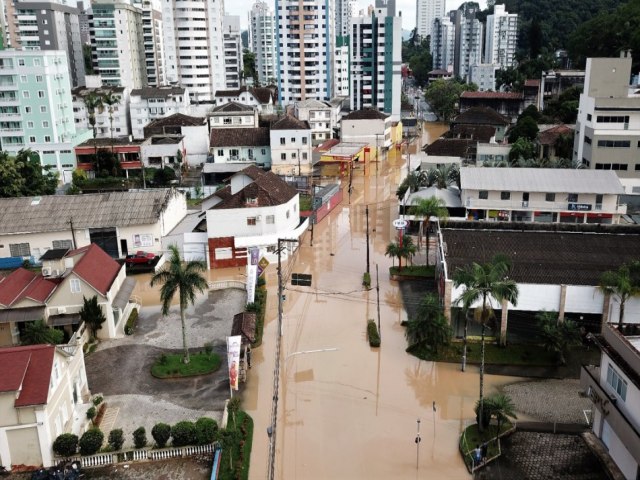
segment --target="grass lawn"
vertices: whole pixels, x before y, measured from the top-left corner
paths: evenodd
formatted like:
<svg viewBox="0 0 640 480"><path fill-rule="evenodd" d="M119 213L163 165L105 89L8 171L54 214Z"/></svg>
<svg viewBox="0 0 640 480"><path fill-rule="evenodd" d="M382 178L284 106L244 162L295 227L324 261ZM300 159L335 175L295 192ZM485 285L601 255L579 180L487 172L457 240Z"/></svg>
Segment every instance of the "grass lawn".
<svg viewBox="0 0 640 480"><path fill-rule="evenodd" d="M299 209L301 212L306 211L308 211L312 209L312 200L311 196L304 194L300 194L299 200L300 202Z"/></svg>
<svg viewBox="0 0 640 480"><path fill-rule="evenodd" d="M220 466L219 475L219 480L234 480L238 478L244 480L248 479L253 435L253 420L249 415L242 411L238 411L236 415L236 424L239 435L239 440L231 450L232 456L230 461L229 452L223 449ZM230 416L227 425L227 429L234 429L234 422ZM232 468L230 462L234 463Z"/></svg>
<svg viewBox="0 0 640 480"><path fill-rule="evenodd" d="M407 276L420 277L426 277L433 278L435 274L435 266L417 265L411 265L409 266L403 266L401 270L396 266L390 267L389 271L391 275Z"/></svg>
<svg viewBox="0 0 640 480"><path fill-rule="evenodd" d="M218 370L221 364L221 359L219 355L215 353L207 353L203 351L202 352L192 353L188 364L183 364L183 354L164 354L159 357L151 369L152 375L157 378L174 378L208 374Z"/></svg>
<svg viewBox="0 0 640 480"><path fill-rule="evenodd" d="M483 433L479 432L477 424L473 424L465 429L460 439L460 447L465 463L470 470L473 462L472 454L477 445L481 445L488 441L487 450L487 458L491 459L500 453L497 442L495 441L498 425L490 425ZM500 434L503 434L512 428L511 422L506 422L501 426Z"/></svg>

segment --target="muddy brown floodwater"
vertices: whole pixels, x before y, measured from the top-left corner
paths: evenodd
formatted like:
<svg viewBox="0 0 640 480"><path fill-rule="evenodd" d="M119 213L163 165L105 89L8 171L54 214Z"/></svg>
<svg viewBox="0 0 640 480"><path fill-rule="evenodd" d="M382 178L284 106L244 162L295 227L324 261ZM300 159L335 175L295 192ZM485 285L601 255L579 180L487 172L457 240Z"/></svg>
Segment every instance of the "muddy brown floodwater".
<svg viewBox="0 0 640 480"><path fill-rule="evenodd" d="M392 150L384 162L369 169L367 177L362 170L355 173L353 193L315 228L313 246L307 233L297 256L283 265L286 272L313 274L313 287L292 287L288 281L284 309L280 395L276 438L275 477L281 479L360 479L469 478L457 449L459 434L471 422L478 389L478 369L471 367L463 374L457 365L421 361L407 354L402 319L406 318L397 283L390 281L388 270L392 261L384 256L385 247L395 234L392 223L397 216L396 188L406 171L401 156ZM243 397L243 407L254 417L255 425L250 479L264 479L268 473L268 435L273 392L274 355L277 331L277 303L275 270L268 268L269 299L263 346L254 351L254 362ZM373 286L379 271L380 299L381 349L370 349L366 337L366 319L377 319L376 290L363 291L362 276L366 269L366 226L365 205L369 205L370 261ZM499 386L519 380L513 377L486 376L486 394L490 394ZM425 136L440 136L442 125L427 126ZM339 350L288 356L292 353L326 348ZM418 454L415 441L418 418L422 440Z"/></svg>

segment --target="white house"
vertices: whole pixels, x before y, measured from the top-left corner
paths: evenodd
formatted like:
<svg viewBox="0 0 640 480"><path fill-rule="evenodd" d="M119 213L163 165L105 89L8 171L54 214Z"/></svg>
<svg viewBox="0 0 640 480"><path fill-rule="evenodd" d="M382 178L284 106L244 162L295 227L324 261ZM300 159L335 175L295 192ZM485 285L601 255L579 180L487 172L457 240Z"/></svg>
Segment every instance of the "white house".
<svg viewBox="0 0 640 480"><path fill-rule="evenodd" d="M299 209L299 195L296 190L271 172L266 172L254 166L249 166L231 177L230 185L218 191L203 201L202 210L206 212L206 220L210 266L216 268L246 266L248 250L252 248L259 248L263 255L274 254L279 238L296 239L303 234L308 224L308 220L301 221Z"/></svg>
<svg viewBox="0 0 640 480"><path fill-rule="evenodd" d="M267 167L271 166L270 143L270 133L269 128L263 127L257 128L212 128L210 135L210 156L203 168L203 173L209 173L215 170L210 168L212 164L237 163L255 164L262 167Z"/></svg>
<svg viewBox="0 0 640 480"><path fill-rule="evenodd" d="M74 120L77 129L92 129L90 122L90 115L85 102L87 97L92 93L100 99L105 95L110 94L118 100L116 104L110 107L103 103L100 107L95 110L96 138L105 138L126 136L131 134L129 115L129 91L123 87L115 87L104 86L95 88L87 87L79 87L72 89L73 110ZM110 108L112 111L110 116Z"/></svg>
<svg viewBox="0 0 640 480"><path fill-rule="evenodd" d="M271 167L273 172L280 175L306 175L313 169L312 146L312 132L308 122L300 120L290 115L286 115L271 125L270 135L271 153L272 160Z"/></svg>
<svg viewBox="0 0 640 480"><path fill-rule="evenodd" d="M177 113L188 115L190 112L190 99L188 89L180 87L148 87L132 90L130 95L129 108L133 138L138 139L144 139L144 127L154 120L168 116Z"/></svg>
<svg viewBox="0 0 640 480"><path fill-rule="evenodd" d="M153 135L180 135L184 137L184 161L188 166L201 165L206 161L209 147L209 129L206 118L189 116L180 113L176 113L166 117L155 120L144 127L144 137L147 138Z"/></svg>
<svg viewBox="0 0 640 480"><path fill-rule="evenodd" d="M10 471L14 465L41 466L49 467L55 464L52 448L53 440L62 433L73 433L79 436L86 430L87 423L86 412L91 404L81 343L61 346L40 345L0 348L0 419L0 466Z"/></svg>
<svg viewBox="0 0 640 480"><path fill-rule="evenodd" d="M341 123L341 139L343 142L356 143L364 143L387 149L391 147L393 143L392 134L393 121L389 115L374 109L364 109L354 111L343 117Z"/></svg>
<svg viewBox="0 0 640 480"><path fill-rule="evenodd" d="M259 117L257 108L252 106L246 105L234 101L215 106L208 113L209 119L209 124L211 129L218 128L255 128L259 126Z"/></svg>
<svg viewBox="0 0 640 480"><path fill-rule="evenodd" d="M119 258L139 250L161 254L161 238L174 228L186 214L186 199L183 193L172 189L147 190L78 195L59 195L36 197L0 198L0 257L32 257L36 261L48 250L58 248L79 248L95 242L112 257Z"/></svg>
<svg viewBox="0 0 640 480"><path fill-rule="evenodd" d="M184 137L180 135L154 135L144 140L140 145L140 155L142 163L147 167L164 168L165 166L178 167L179 155L186 158L186 149L184 143Z"/></svg>
<svg viewBox="0 0 640 480"><path fill-rule="evenodd" d="M294 111L296 118L303 121L308 121L312 131L312 144L316 146L333 137L333 133L339 127L340 111L340 106L326 102L314 99L311 99L295 103Z"/></svg>
<svg viewBox="0 0 640 480"><path fill-rule="evenodd" d="M244 87L234 90L219 90L215 92L215 104L219 106L231 102L238 102L245 105L251 106L256 108L260 114L273 114L276 112L277 98L276 88L272 86L266 87Z"/></svg>

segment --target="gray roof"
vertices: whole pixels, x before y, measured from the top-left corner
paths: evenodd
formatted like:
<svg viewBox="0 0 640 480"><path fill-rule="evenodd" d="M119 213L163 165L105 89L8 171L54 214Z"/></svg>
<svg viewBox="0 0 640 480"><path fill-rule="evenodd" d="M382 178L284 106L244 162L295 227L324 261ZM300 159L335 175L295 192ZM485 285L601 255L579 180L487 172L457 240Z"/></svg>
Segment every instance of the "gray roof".
<svg viewBox="0 0 640 480"><path fill-rule="evenodd" d="M463 190L482 190L505 191L576 193L609 194L623 194L624 190L615 172L611 171L579 169L512 168L462 167L460 171L461 186Z"/></svg>
<svg viewBox="0 0 640 480"><path fill-rule="evenodd" d="M157 222L172 197L181 193L171 189L156 189L149 190L77 195L59 195L35 197L0 198L0 234L10 234L66 231L70 229L69 220L73 219L73 226L77 229L92 228L123 227L135 225L151 224Z"/></svg>
<svg viewBox="0 0 640 480"><path fill-rule="evenodd" d="M295 104L297 108L331 108L331 105L326 102L321 101L316 99L309 99L304 101L296 102L296 104Z"/></svg>
<svg viewBox="0 0 640 480"><path fill-rule="evenodd" d="M449 187L445 189L440 189L435 186L422 189L410 194L406 203L407 206L411 206L415 199L425 199L435 197L444 201L446 207L453 208L458 208L462 207L462 204L460 196L460 191L455 187Z"/></svg>

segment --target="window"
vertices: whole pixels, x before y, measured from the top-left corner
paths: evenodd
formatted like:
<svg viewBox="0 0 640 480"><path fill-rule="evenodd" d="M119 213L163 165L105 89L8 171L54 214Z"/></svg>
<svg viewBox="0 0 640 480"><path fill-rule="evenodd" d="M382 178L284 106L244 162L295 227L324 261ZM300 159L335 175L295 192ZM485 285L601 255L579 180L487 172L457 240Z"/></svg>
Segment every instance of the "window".
<svg viewBox="0 0 640 480"><path fill-rule="evenodd" d="M281 160L286 161L286 153L281 153Z"/></svg>
<svg viewBox="0 0 640 480"><path fill-rule="evenodd" d="M485 200L488 199L488 191L484 190L480 190L482 191L479 191L479 199Z"/></svg>
<svg viewBox="0 0 640 480"><path fill-rule="evenodd" d="M602 194L598 194L596 195L595 208L597 210L602 210L603 196Z"/></svg>
<svg viewBox="0 0 640 480"><path fill-rule="evenodd" d="M27 76L25 75L20 75L20 79L21 83L26 83L27 81Z"/></svg>
<svg viewBox="0 0 640 480"><path fill-rule="evenodd" d="M502 200L510 200L510 192L504 191L500 193L501 199Z"/></svg>
<svg viewBox="0 0 640 480"><path fill-rule="evenodd" d="M305 145L307 144L307 139L308 138L304 137L302 139L302 144Z"/></svg>
<svg viewBox="0 0 640 480"><path fill-rule="evenodd" d="M222 149L218 149L217 154L219 157L223 157L224 155L224 150Z"/></svg>
<svg viewBox="0 0 640 480"><path fill-rule="evenodd" d="M308 155L307 152L303 152L302 154L302 158L303 160L307 160L308 159Z"/></svg>
<svg viewBox="0 0 640 480"><path fill-rule="evenodd" d="M45 128L49 128L49 122L47 121L43 121L42 123L42 127Z"/></svg>
<svg viewBox="0 0 640 480"><path fill-rule="evenodd" d="M555 202L555 193L546 193L545 196L545 201L548 202Z"/></svg>
<svg viewBox="0 0 640 480"><path fill-rule="evenodd" d="M255 226L257 222L256 219L256 217L247 217L247 225L250 226Z"/></svg>
<svg viewBox="0 0 640 480"><path fill-rule="evenodd" d="M585 143L591 145L592 143L592 139L589 137L585 135L584 140Z"/></svg>
<svg viewBox="0 0 640 480"><path fill-rule="evenodd" d="M275 222L275 216L273 215L267 215L266 218L266 224L274 224Z"/></svg>
<svg viewBox="0 0 640 480"><path fill-rule="evenodd" d="M64 248L71 249L72 247L72 241L70 240L56 240L52 241L52 248L55 249L60 249Z"/></svg>
<svg viewBox="0 0 640 480"><path fill-rule="evenodd" d="M572 193L570 194L568 194L568 202L571 203L577 203L578 201L578 194Z"/></svg>
<svg viewBox="0 0 640 480"><path fill-rule="evenodd" d="M30 136L29 139L30 143L36 143L36 137L34 136Z"/></svg>
<svg viewBox="0 0 640 480"><path fill-rule="evenodd" d="M51 141L51 136L46 135L44 138L44 142L46 143L50 143Z"/></svg>
<svg viewBox="0 0 640 480"><path fill-rule="evenodd" d="M26 106L25 109L25 113L30 113L32 112L32 108L30 106Z"/></svg>
<svg viewBox="0 0 640 480"><path fill-rule="evenodd" d="M296 141L295 137L291 137L291 143L295 143Z"/></svg>
<svg viewBox="0 0 640 480"><path fill-rule="evenodd" d="M266 155L266 150L264 147L262 150L261 148L261 153L262 155Z"/></svg>
<svg viewBox="0 0 640 480"><path fill-rule="evenodd" d="M603 148L629 148L630 146L630 141L628 140L598 140L597 146Z"/></svg>
<svg viewBox="0 0 640 480"><path fill-rule="evenodd" d="M587 121L591 121L592 120L592 116L591 114L587 114Z"/></svg>
<svg viewBox="0 0 640 480"><path fill-rule="evenodd" d="M30 128L34 128L34 122L30 121L27 122L27 127Z"/></svg>
<svg viewBox="0 0 640 480"><path fill-rule="evenodd" d="M25 60L21 58L19 59L18 60L18 65L21 66L25 66Z"/></svg>
<svg viewBox="0 0 640 480"><path fill-rule="evenodd" d="M31 255L30 247L30 243L20 243L18 244L9 244L10 251L10 255L16 257L23 257Z"/></svg>
<svg viewBox="0 0 640 480"><path fill-rule="evenodd" d="M290 217L290 213L288 209L286 212L286 218L288 219Z"/></svg>
<svg viewBox="0 0 640 480"><path fill-rule="evenodd" d="M629 116L597 116L597 122L600 123L629 123Z"/></svg>
<svg viewBox="0 0 640 480"><path fill-rule="evenodd" d="M529 192L523 192L522 197L522 201L524 202L528 202L529 200Z"/></svg>
<svg viewBox="0 0 640 480"><path fill-rule="evenodd" d="M70 285L71 293L80 293L81 291L81 287L80 280L78 279L73 278L71 279L70 280Z"/></svg>
<svg viewBox="0 0 640 480"><path fill-rule="evenodd" d="M284 137L281 137L280 140L280 145L285 145L285 143L286 141Z"/></svg>
<svg viewBox="0 0 640 480"><path fill-rule="evenodd" d="M36 82L41 83L43 82L43 76L41 75L36 75Z"/></svg>
<svg viewBox="0 0 640 480"><path fill-rule="evenodd" d="M626 402L627 383L620 375L609 363L607 371L607 383L622 400Z"/></svg>
<svg viewBox="0 0 640 480"><path fill-rule="evenodd" d="M23 98L30 98L30 92L28 91L23 91Z"/></svg>
<svg viewBox="0 0 640 480"><path fill-rule="evenodd" d="M40 106L40 112L42 113L46 113L47 111L47 107L45 106Z"/></svg>
<svg viewBox="0 0 640 480"><path fill-rule="evenodd" d="M40 59L35 58L33 64L34 62L34 66L40 66L41 62L40 63ZM43 23L47 21L45 20L43 20Z"/></svg>

